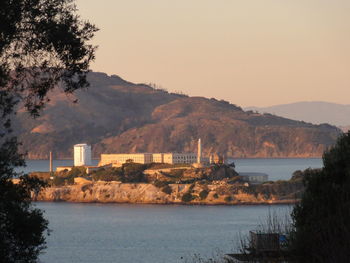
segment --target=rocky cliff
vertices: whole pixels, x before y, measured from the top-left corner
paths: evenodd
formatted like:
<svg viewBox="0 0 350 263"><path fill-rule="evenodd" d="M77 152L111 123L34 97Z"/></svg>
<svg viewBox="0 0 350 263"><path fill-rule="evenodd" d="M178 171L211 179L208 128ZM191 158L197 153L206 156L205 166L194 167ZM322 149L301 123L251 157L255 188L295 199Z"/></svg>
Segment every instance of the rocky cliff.
<svg viewBox="0 0 350 263"><path fill-rule="evenodd" d="M44 189L35 199L39 201L56 201L79 202L123 203L167 204L266 204L289 203L295 202L300 195L302 188L302 184L297 184L287 187L284 186L281 192L274 190L268 185L257 188L252 187L228 185L222 182L214 185L184 184L172 184L168 186L172 189L167 193L152 184L141 183L135 184L112 182L98 182L96 183L91 183L58 187L52 187Z"/></svg>
<svg viewBox="0 0 350 263"><path fill-rule="evenodd" d="M334 143L340 133L339 129L329 125L314 125L271 115L244 111L239 107L228 102L200 97L189 97L184 95L170 93L142 84L134 84L126 81L117 76L108 76L102 73L91 73L88 78L92 86L87 90L80 91L68 97L57 90L50 94L50 101L40 118L32 120L21 108L14 121L14 129L23 144L22 151L28 151L28 158L48 158L48 151L53 151L56 158L72 158L72 144L84 142L91 144L93 148L93 155L98 158L100 153L145 152L158 152L183 151L194 152L196 148L196 142L198 138L202 138L204 154L216 152L234 157L309 157L321 156L324 150Z"/></svg>

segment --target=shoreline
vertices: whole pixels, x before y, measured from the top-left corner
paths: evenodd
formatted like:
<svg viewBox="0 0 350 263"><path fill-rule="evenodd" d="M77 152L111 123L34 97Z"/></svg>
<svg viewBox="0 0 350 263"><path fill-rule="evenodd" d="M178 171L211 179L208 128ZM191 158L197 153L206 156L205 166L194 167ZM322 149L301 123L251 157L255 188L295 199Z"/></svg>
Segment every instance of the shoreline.
<svg viewBox="0 0 350 263"><path fill-rule="evenodd" d="M284 204L289 205L297 203L298 199L294 191L281 195L277 193L273 193L267 194L264 189L255 189L252 193L252 188L244 187L241 185L227 185L217 184L209 185L173 184L168 185L170 192L166 194L163 190L150 183L124 183L100 181L96 183L87 183L45 188L37 194L32 196L32 201L55 202L88 203L98 203L102 204L107 203L124 204L149 204L172 205L231 205L279 205ZM205 188L206 194L201 195Z"/></svg>
<svg viewBox="0 0 350 263"><path fill-rule="evenodd" d="M299 200L278 200L270 202L250 202L230 203L221 202L215 203L197 203L195 202L191 203L181 202L177 203L173 202L166 203L138 202L101 202L95 201L89 202L75 201L55 200L57 201L45 200L34 200L33 198L32 203L56 203L79 204L100 204L104 205L104 204L108 205L112 204L131 205L148 205L171 206L264 206L287 205L293 205L299 202Z"/></svg>

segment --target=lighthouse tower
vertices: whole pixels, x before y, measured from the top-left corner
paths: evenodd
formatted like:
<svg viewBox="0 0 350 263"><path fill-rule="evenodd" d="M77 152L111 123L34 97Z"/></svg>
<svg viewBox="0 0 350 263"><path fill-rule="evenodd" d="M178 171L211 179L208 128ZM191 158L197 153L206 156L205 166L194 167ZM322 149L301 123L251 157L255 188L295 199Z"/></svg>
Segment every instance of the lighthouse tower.
<svg viewBox="0 0 350 263"><path fill-rule="evenodd" d="M197 156L197 163L200 164L202 159L202 149L201 144L201 140L199 137L198 142L198 147L197 151L198 149Z"/></svg>

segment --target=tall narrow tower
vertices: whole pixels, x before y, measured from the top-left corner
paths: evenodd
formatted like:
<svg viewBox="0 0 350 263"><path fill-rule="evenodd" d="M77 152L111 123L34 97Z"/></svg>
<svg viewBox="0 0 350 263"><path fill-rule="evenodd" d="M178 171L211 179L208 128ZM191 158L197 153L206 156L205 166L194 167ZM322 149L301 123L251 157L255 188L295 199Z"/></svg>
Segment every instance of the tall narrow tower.
<svg viewBox="0 0 350 263"><path fill-rule="evenodd" d="M197 163L201 163L202 157L202 151L201 144L201 140L199 137L198 142L198 147L197 151L198 149L197 156Z"/></svg>
<svg viewBox="0 0 350 263"><path fill-rule="evenodd" d="M51 174L53 171L53 164L52 155L52 151L50 151L49 154L49 168Z"/></svg>

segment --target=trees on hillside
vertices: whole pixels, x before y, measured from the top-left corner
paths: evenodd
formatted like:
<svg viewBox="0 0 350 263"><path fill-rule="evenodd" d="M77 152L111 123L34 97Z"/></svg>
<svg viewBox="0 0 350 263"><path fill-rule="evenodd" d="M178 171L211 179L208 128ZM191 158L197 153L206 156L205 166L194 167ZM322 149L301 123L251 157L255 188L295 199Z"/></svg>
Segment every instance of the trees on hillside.
<svg viewBox="0 0 350 263"><path fill-rule="evenodd" d="M325 153L323 157L324 168L320 170L311 170L305 175L304 182L306 187L305 192L300 203L295 206L292 214L295 226L295 231L292 237L293 252L301 262L328 262L347 262L350 255L350 154L350 131L340 137L335 146Z"/></svg>
<svg viewBox="0 0 350 263"><path fill-rule="evenodd" d="M48 92L58 86L66 93L71 93L78 89L89 86L85 76L89 70L89 63L94 59L95 47L87 43L98 29L88 22L83 22L76 13L76 8L72 0L0 0L0 7L0 234L0 258L2 262L36 262L39 254L45 246L45 238L44 233L49 223L44 218L42 212L31 205L30 197L31 191L37 191L44 185L39 181L15 172L15 167L24 165L24 156L18 153L18 143L16 138L12 133L11 118L19 106L23 107L28 110L29 114L35 117L39 115L40 111L48 100ZM21 176L20 184L13 184L11 178Z"/></svg>

